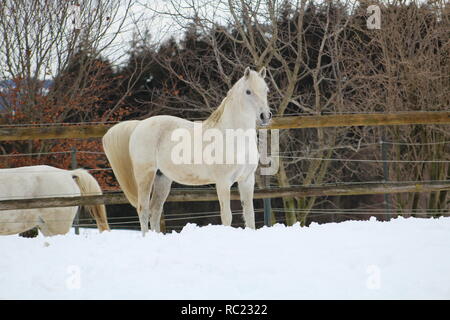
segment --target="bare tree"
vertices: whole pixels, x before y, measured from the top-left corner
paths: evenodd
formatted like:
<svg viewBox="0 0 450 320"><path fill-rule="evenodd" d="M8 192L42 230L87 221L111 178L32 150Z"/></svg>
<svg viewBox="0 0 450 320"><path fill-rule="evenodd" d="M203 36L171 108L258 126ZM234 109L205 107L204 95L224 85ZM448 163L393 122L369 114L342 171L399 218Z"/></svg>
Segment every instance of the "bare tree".
<svg viewBox="0 0 450 320"><path fill-rule="evenodd" d="M47 80L52 80L66 71L70 63L74 63L74 59L82 55L75 55L83 51L85 59L78 60L77 76L72 75L73 82L61 92L54 90L44 93L49 101L53 100L53 96L64 95L71 99L85 90L92 82L82 80L88 77L95 78L95 73L98 68L98 61L102 55L114 59L120 55L115 50L115 42L117 38L127 27L127 17L133 4L132 0L113 0L99 1L95 0L73 1L24 0L14 1L5 0L0 5L0 78L3 82L3 90L12 89L20 85L22 91L20 105L20 111L34 116L28 120L35 122L41 121L43 116L43 109L38 107L41 102L38 98L42 93L42 84ZM14 107L8 99L3 99L2 103L7 111L12 112ZM66 114L64 111L56 120L62 122ZM9 83L13 88L8 87Z"/></svg>
<svg viewBox="0 0 450 320"><path fill-rule="evenodd" d="M427 3L414 2L410 3L378 3L382 11L383 23L382 28L370 34L372 40L369 46L378 53L378 61L366 61L363 70L378 70L370 78L372 83L371 88L376 88L363 93L368 106L385 112L418 111L438 111L447 110L450 103L450 66L448 58L450 56L449 39L450 34L449 3L444 1L431 1ZM390 180L448 180L450 176L449 163L441 162L450 160L450 150L447 142L449 138L448 129L442 126L434 125L432 126L407 126L387 128L384 133L385 139L394 141L388 145L391 158L400 162L390 164ZM395 196L393 200L395 209L400 213L413 213L431 211L441 213L448 209L448 195L446 191L429 194L419 193Z"/></svg>
<svg viewBox="0 0 450 320"><path fill-rule="evenodd" d="M108 87L121 86L121 80L113 78L113 64L123 58L126 53L118 39L130 28L129 16L135 0L90 0L68 1L30 0L5 0L0 3L0 98L1 111L0 124L38 123L57 123L66 122L101 121L102 108L110 108L106 104L108 99L114 100L115 104L105 118L106 121L123 101L123 97L110 97L119 94ZM42 152L51 149L55 142L47 141L36 145L29 141L24 143L15 143L13 149L17 152ZM125 86L132 87L131 79ZM129 92L125 90L124 96Z"/></svg>

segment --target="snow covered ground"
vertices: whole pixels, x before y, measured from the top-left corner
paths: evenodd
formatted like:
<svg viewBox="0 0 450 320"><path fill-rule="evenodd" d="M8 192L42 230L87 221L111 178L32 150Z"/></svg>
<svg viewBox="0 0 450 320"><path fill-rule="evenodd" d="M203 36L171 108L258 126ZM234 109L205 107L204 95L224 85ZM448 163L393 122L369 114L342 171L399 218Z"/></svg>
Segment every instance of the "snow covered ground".
<svg viewBox="0 0 450 320"><path fill-rule="evenodd" d="M311 299L316 298L335 299L450 298L450 218L428 219L399 218L390 222L356 221L335 224L313 225L308 228L276 226L255 231L219 226L198 227L189 224L180 232L165 235L150 233L144 239L138 231L114 231L103 234L84 229L80 236L70 235L47 238L41 237L30 239L13 236L0 236L0 299Z"/></svg>

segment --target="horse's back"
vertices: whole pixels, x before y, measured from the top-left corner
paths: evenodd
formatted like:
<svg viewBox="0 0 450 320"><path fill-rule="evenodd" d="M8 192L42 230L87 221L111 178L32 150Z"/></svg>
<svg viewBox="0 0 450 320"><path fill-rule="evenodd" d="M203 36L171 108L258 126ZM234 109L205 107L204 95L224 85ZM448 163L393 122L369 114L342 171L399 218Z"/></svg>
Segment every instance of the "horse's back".
<svg viewBox="0 0 450 320"><path fill-rule="evenodd" d="M135 130L151 130L154 132L162 130L164 132L168 132L174 129L181 128L191 129L194 127L194 123L195 122L178 117L167 115L157 115L159 116L154 116L140 121L139 125L137 126Z"/></svg>
<svg viewBox="0 0 450 320"><path fill-rule="evenodd" d="M177 130L184 129L191 131L194 127L194 122L177 117L165 115L161 115L159 116L154 116L141 121L134 130L130 138L130 154L137 160L146 158L150 155L155 155L163 150L160 149L169 149L177 143L172 139L173 133Z"/></svg>
<svg viewBox="0 0 450 320"><path fill-rule="evenodd" d="M80 192L72 178L70 171L49 166L40 165L38 166L30 166L6 169L0 169L0 195L3 199L5 196L18 197L48 197L64 195Z"/></svg>

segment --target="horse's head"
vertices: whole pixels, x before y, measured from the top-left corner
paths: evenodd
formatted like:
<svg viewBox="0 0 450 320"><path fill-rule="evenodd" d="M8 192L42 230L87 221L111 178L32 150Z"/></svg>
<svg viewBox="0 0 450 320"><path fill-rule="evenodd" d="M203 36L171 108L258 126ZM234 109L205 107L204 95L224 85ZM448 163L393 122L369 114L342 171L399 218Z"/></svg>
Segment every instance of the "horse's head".
<svg viewBox="0 0 450 320"><path fill-rule="evenodd" d="M268 91L268 87L264 79L266 75L266 68L264 67L258 72L254 71L247 67L238 90L241 90L240 94L243 98L243 104L244 108L249 108L254 112L256 119L256 123L263 126L268 125L272 117L272 113L270 111L267 98Z"/></svg>

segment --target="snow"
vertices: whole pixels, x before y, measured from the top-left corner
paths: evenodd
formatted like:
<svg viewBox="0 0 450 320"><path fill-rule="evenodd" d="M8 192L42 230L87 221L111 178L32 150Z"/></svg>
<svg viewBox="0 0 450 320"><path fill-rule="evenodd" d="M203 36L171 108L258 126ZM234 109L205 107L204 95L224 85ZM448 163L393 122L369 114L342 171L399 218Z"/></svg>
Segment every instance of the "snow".
<svg viewBox="0 0 450 320"><path fill-rule="evenodd" d="M198 227L189 223L180 233L163 234L149 233L144 239L139 232L114 230L108 233L99 234L93 230L82 230L82 234L30 239L13 236L0 236L0 299L375 299L450 299L450 218L430 219L398 218L389 222L367 221L352 221L336 224L314 224L305 229L299 226L287 227L280 225L254 230L217 226Z"/></svg>

